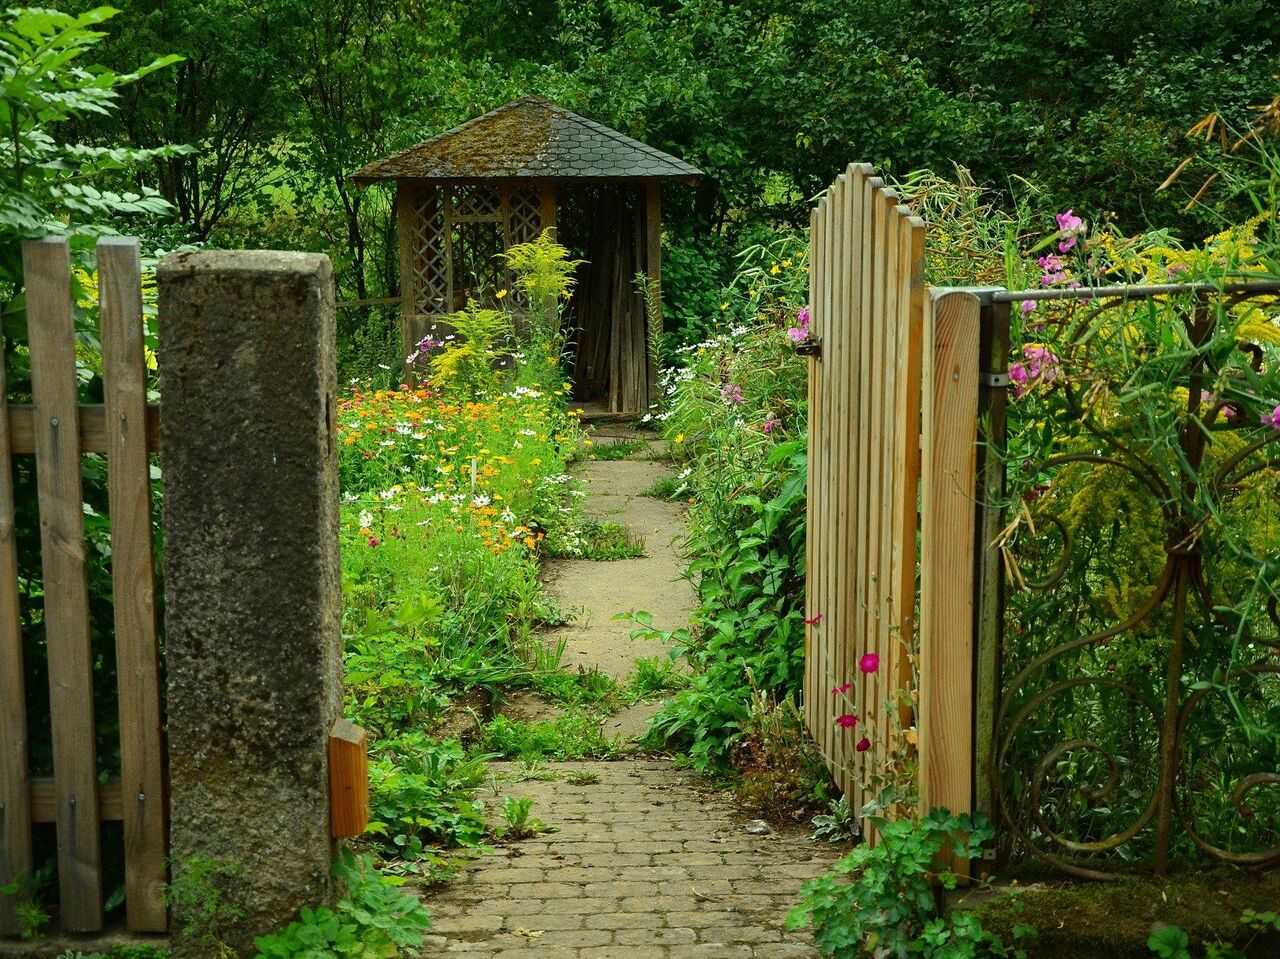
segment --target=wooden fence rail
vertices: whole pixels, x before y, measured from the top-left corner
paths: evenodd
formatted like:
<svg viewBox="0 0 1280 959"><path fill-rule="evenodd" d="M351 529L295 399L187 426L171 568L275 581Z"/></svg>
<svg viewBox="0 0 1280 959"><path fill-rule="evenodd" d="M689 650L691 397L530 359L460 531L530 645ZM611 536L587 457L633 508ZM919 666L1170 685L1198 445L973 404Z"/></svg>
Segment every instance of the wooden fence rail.
<svg viewBox="0 0 1280 959"><path fill-rule="evenodd" d="M960 294L928 298L924 280L925 227L867 165L852 165L833 184L811 215L809 443L805 706L807 723L855 814L909 774L912 745L919 747L915 778L924 804L972 810L971 676L974 555L974 453L977 435L977 299ZM876 842L875 829L864 822L865 839Z"/></svg>
<svg viewBox="0 0 1280 959"><path fill-rule="evenodd" d="M32 389L31 406L10 405L0 376L0 579L0 682L4 683L0 723L0 885L32 876L32 823L56 823L60 923L67 931L90 932L103 928L102 820L123 819L127 915L131 931L163 931L168 927L163 895L166 849L165 766L159 681L149 453L154 450L158 412L147 404L138 241L107 238L98 244L98 263L104 402L99 408L80 404L69 252L65 237L25 242L23 252ZM106 454L121 739L119 775L100 787L94 712L94 653L90 631L81 460L86 452ZM48 660L53 764L53 777L33 777L29 769L15 526L13 455L35 455L41 535L42 616ZM16 933L15 896L0 897L0 934Z"/></svg>

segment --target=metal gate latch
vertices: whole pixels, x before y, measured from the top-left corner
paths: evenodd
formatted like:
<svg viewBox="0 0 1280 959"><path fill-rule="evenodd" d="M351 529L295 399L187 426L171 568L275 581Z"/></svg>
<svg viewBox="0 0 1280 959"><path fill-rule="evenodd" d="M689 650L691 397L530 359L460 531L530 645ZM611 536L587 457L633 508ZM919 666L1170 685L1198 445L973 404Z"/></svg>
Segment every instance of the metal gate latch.
<svg viewBox="0 0 1280 959"><path fill-rule="evenodd" d="M821 360L822 354L821 339L808 333L803 341L799 342L796 347L796 353L802 356L811 357Z"/></svg>

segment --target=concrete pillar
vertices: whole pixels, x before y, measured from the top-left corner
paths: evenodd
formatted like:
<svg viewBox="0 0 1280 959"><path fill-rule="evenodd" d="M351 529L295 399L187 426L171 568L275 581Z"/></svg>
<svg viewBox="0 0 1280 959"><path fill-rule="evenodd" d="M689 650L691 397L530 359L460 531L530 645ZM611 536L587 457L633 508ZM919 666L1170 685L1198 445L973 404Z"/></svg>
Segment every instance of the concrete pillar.
<svg viewBox="0 0 1280 959"><path fill-rule="evenodd" d="M311 254L239 251L186 253L168 256L159 267L165 604L172 864L179 891L172 921L176 956L212 956L211 935L241 955L253 955L252 938L287 925L301 906L323 903L332 893L327 738L341 704L340 583L337 474L333 427L335 380L334 286L329 258ZM191 910L181 878L201 859L209 875L204 881L225 907L214 928L182 934Z"/></svg>

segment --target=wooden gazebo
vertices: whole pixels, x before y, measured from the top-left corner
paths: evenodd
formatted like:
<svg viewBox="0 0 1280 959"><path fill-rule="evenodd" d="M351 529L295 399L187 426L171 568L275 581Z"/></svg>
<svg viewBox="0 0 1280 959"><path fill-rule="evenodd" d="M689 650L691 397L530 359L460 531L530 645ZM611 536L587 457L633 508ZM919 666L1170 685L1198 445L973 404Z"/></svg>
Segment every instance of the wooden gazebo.
<svg viewBox="0 0 1280 959"><path fill-rule="evenodd" d="M352 177L360 186L389 181L396 182L402 304L401 339L406 357L441 318L464 307L470 299L485 304L511 283L499 254L514 245L534 239L546 227L556 227L557 239L587 263L579 268L577 286L564 316L574 351L575 399L599 412L634 413L646 410L656 379L648 342L658 330L649 329L643 297L635 290L636 274L661 283L661 181L695 182L702 174L685 162L538 97L519 99L408 149L368 164Z"/></svg>

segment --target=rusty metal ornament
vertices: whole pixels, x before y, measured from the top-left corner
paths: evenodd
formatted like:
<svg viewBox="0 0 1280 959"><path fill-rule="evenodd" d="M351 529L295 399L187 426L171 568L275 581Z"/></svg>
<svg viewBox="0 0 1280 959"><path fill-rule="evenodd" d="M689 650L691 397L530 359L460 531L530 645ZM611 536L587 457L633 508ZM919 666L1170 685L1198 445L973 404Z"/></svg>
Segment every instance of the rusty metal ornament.
<svg viewBox="0 0 1280 959"><path fill-rule="evenodd" d="M1280 433L1254 424L1233 431L1258 433L1212 472L1203 471L1207 426L1197 418L1206 372L1200 347L1209 342L1224 311L1250 294L1239 290L1214 309L1209 293L1197 293L1182 315L1192 349L1187 351L1188 415L1174 440L1182 469L1172 468L1100 422L1068 378L1050 384L1092 441L1094 450L1044 457L1033 476L1074 464L1092 464L1123 470L1158 510L1164 526L1165 560L1147 598L1121 622L1056 645L1023 664L1008 663L996 711L992 777L996 812L1015 852L1032 855L1068 875L1098 880L1135 869L1143 859L1156 874L1167 870L1176 851L1197 851L1206 858L1247 868L1280 864L1280 840L1263 848L1235 848L1211 837L1197 820L1201 805L1193 800L1197 766L1214 760L1191 748L1194 717L1215 699L1218 685L1188 685L1185 660L1192 648L1203 651L1202 629L1232 629L1256 647L1280 649L1280 639L1255 636L1215 604L1206 571L1206 520L1191 507L1205 508L1204 496L1229 497L1260 470L1280 468L1280 459L1266 455ZM1089 672L1089 653L1141 628L1164 624L1167 615L1163 684L1156 696L1123 679ZM1103 696L1129 702L1133 728L1109 743L1070 728L1060 742L1049 742L1038 722L1054 710L1085 701L1096 709ZM1061 540L1060 555L1041 578L1015 576L1022 588L1044 592L1058 587L1070 569L1077 544L1063 523L1047 511L1035 521L1054 527ZM1248 819L1251 802L1266 790L1280 790L1280 770L1244 774L1227 795L1234 814ZM1220 684L1280 683L1280 666L1266 661L1234 668L1224 661ZM1093 304L1090 315L1132 303L1136 295ZM1265 600L1265 614L1280 635L1280 616L1274 596ZM1093 820L1079 811L1117 813L1121 798L1126 816L1114 825L1102 815ZM1118 754L1114 749L1131 738L1141 754ZM1086 836L1072 833L1083 821L1095 826ZM1193 605L1201 611L1202 621L1190 617ZM1001 656L1011 658L1007 642Z"/></svg>

